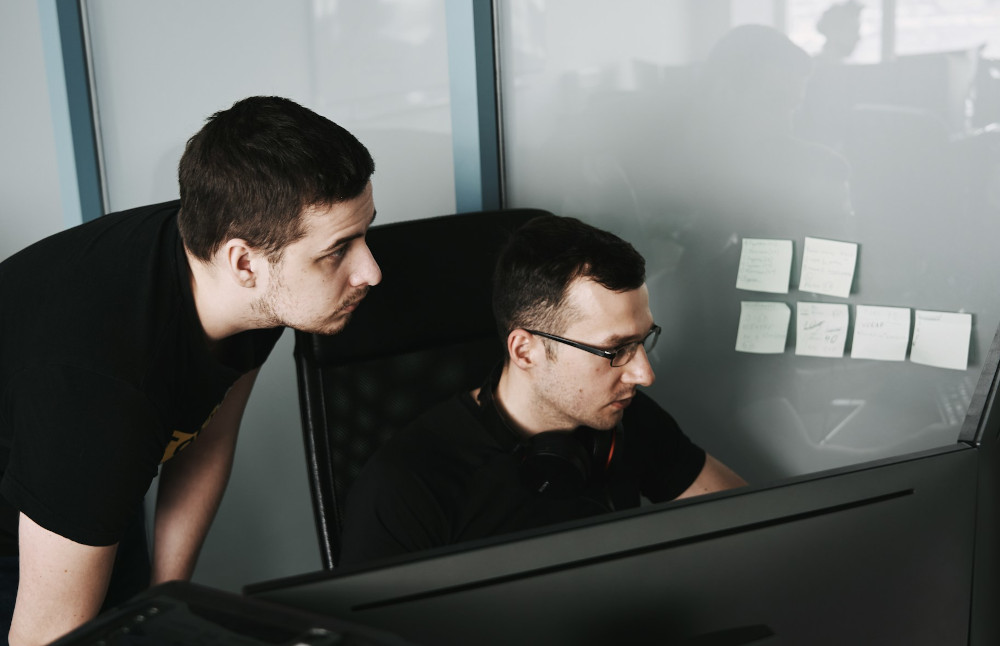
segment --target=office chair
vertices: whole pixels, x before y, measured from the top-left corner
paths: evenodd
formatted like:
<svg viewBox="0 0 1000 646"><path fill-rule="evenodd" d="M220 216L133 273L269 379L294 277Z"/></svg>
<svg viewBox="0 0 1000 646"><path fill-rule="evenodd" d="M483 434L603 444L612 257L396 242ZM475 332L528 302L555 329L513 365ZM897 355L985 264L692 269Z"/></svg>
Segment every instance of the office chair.
<svg viewBox="0 0 1000 646"><path fill-rule="evenodd" d="M491 281L495 256L511 231L531 218L547 212L533 209L514 209L489 212L474 212L375 226L368 231L367 242L383 273L383 282L371 290L342 333L332 336L296 332L294 350L308 473L323 567L330 570L338 564L345 494L368 458L393 434L430 406L464 389L476 388L503 354L491 308Z"/></svg>

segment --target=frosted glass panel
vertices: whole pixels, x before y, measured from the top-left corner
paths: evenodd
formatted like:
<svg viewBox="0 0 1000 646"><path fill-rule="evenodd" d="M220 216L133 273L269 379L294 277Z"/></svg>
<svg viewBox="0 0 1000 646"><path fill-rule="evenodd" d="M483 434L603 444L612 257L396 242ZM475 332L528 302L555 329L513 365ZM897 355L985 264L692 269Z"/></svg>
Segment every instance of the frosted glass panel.
<svg viewBox="0 0 1000 646"><path fill-rule="evenodd" d="M283 0L181 0L154 3L90 0L86 3L108 194L111 211L177 197L176 168L185 140L200 128L206 116L248 95L267 94L287 96L343 125L368 146L376 160L375 197L381 223L453 212L455 207L445 9L442 0Z"/></svg>
<svg viewBox="0 0 1000 646"><path fill-rule="evenodd" d="M787 3L637 0L606 2L503 0L499 4L503 109L508 205L542 207L605 227L631 241L646 256L654 316L664 331L653 357L658 379L650 390L693 438L754 482L867 461L955 442L1000 317L994 277L1000 273L1000 258L991 248L1000 231L1000 154L994 122L1000 121L997 63L972 49L901 56L891 63L864 64L817 58L792 43L776 25L788 24Z"/></svg>

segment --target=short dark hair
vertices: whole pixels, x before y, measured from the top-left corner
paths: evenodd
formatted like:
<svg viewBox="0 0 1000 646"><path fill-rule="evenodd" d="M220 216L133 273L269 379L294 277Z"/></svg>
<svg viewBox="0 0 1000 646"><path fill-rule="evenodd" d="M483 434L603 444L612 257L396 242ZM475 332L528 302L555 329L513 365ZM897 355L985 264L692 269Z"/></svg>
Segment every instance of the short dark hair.
<svg viewBox="0 0 1000 646"><path fill-rule="evenodd" d="M545 215L530 220L514 232L500 253L493 277L493 310L500 337L505 341L510 332L517 328L534 329L559 334L569 325L573 313L564 307L568 287L577 278L591 279L609 290L620 292L638 289L645 281L645 260L632 245L613 234L570 217Z"/></svg>
<svg viewBox="0 0 1000 646"><path fill-rule="evenodd" d="M352 199L362 194L374 171L374 162L368 150L348 131L326 118L286 98L258 96L240 100L228 109L214 113L199 132L189 139L179 165L179 178L181 206L178 222L184 244L195 257L207 262L227 239L242 238L272 258L280 258L283 248L304 235L300 218L305 208L316 205L328 206Z"/></svg>

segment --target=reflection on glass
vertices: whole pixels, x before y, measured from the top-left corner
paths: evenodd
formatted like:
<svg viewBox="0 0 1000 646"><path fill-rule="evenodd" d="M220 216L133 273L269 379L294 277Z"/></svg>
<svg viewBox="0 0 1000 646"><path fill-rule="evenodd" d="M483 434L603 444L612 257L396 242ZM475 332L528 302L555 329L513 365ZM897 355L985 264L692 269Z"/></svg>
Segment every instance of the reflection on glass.
<svg viewBox="0 0 1000 646"><path fill-rule="evenodd" d="M954 442L1000 315L991 280L1000 264L988 245L1000 232L1000 66L994 58L1000 15L995 3L897 2L894 15L882 16L879 2L788 2L786 14L777 15L772 3L731 3L731 12L713 12L709 3L635 1L608 6L506 0L500 4L501 61L508 193L512 206L539 206L605 227L633 242L648 260L651 307L664 332L652 358L659 378L647 391L677 418L686 432L753 482L870 460ZM968 347L966 369L953 352L933 365L911 359L914 317L903 340L903 361L851 358L858 306L946 313L971 321L967 338L948 337L948 347ZM793 256L788 293L748 293L736 286L743 240L792 240ZM735 348L743 301L783 302L792 312L783 353L741 353ZM797 356L796 309L800 303L847 307L848 321L844 351L814 348ZM810 264L805 286L800 284L806 238L850 245L854 274ZM843 275L835 287L816 287L818 276ZM617 28L625 20L636 29Z"/></svg>
<svg viewBox="0 0 1000 646"><path fill-rule="evenodd" d="M818 59L852 63L876 63L882 58L882 0L868 2L848 0L793 0L789 2L788 17L788 35L792 40Z"/></svg>

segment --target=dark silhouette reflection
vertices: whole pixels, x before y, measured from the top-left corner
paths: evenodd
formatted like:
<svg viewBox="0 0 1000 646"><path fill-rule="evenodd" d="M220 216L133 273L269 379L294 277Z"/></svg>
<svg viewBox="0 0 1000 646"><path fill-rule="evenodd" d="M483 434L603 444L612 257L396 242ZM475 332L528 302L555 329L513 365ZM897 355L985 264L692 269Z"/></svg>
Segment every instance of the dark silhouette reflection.
<svg viewBox="0 0 1000 646"><path fill-rule="evenodd" d="M960 179L961 200L965 210L975 218L971 224L981 226L996 220L1000 215L1000 123L992 123L986 126L954 138L955 155L959 161L957 173Z"/></svg>
<svg viewBox="0 0 1000 646"><path fill-rule="evenodd" d="M988 245L999 229L995 197L1000 175L995 125L969 129L959 113L992 124L998 117L981 98L992 96L989 74L976 73L980 49L907 57L877 65L844 64L849 49L843 45L811 59L775 29L746 25L729 31L712 49L700 70L688 113L675 139L672 176L681 178L663 198L664 218L681 224L683 260L664 285L671 311L658 319L677 326L663 335L675 343L663 359L676 373L656 386L674 394L688 414L747 463L719 448L717 452L753 480L872 459L955 441L988 343L997 324L998 307L989 282L978 277L998 269ZM974 328L967 371L951 371L908 364L850 359L850 336L842 360L795 357L795 306L804 300L972 313ZM802 241L806 236L857 242L861 253L850 298L840 299L797 291ZM742 238L792 239L795 248L789 294L773 295L734 289ZM788 342L783 355L750 355L733 351L741 300L780 301L793 308ZM835 5L841 20L856 15L860 5Z"/></svg>
<svg viewBox="0 0 1000 646"><path fill-rule="evenodd" d="M832 4L822 13L815 28L825 39L824 44L817 58L817 60L841 63L852 55L860 40L861 34L861 12L864 6L852 0Z"/></svg>
<svg viewBox="0 0 1000 646"><path fill-rule="evenodd" d="M828 147L801 139L793 133L793 118L801 103L813 65L807 53L775 29L760 25L744 25L731 30L712 50L700 71L679 144L685 161L684 186L679 189L691 207L742 233L776 217L793 221L807 220L814 224L851 215L848 185L849 169L845 160Z"/></svg>
<svg viewBox="0 0 1000 646"><path fill-rule="evenodd" d="M814 59L815 63L809 79L801 108L797 114L796 131L803 138L840 149L851 111L857 99L854 78L854 70L846 64L856 48L860 39L862 5L849 0L845 2L832 4L821 16L816 26L817 31L825 38L823 47Z"/></svg>
<svg viewBox="0 0 1000 646"><path fill-rule="evenodd" d="M660 286L669 308L664 337L672 342L663 359L674 368L662 388L688 408L686 412L747 462L751 479L771 476L785 458L775 453L774 439L787 454L819 454L802 446L813 446L823 438L810 436L793 403L797 398L786 380L768 376L780 374L786 356L741 354L734 351L741 300L775 300L790 303L796 297L738 291L735 286L743 238L774 238L793 240L792 289L797 282L802 240L808 236L854 241L857 229L850 194L851 168L844 156L827 146L798 137L793 130L794 117L801 104L814 65L810 56L777 30L761 25L743 25L728 32L712 49L698 72L671 154L672 182L664 198L670 209L666 217L684 222L680 243L684 254L673 275Z"/></svg>

